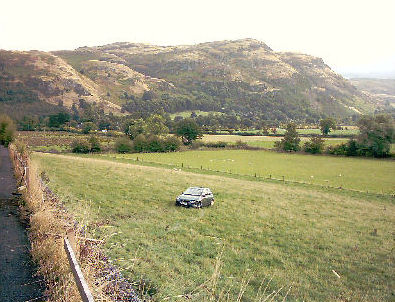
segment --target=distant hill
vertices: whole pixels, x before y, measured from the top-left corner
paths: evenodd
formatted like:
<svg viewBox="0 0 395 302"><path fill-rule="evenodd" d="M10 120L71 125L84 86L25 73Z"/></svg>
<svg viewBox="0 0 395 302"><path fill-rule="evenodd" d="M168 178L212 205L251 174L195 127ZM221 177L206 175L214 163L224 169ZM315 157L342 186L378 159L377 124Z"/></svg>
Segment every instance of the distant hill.
<svg viewBox="0 0 395 302"><path fill-rule="evenodd" d="M358 114L373 112L376 106L370 95L360 91L349 81L334 72L319 58L297 53L281 53L272 51L270 47L262 42L251 39L213 42L187 46L159 46L131 43L117 43L95 47L84 47L71 51L58 51L50 53L34 51L26 52L0 51L0 110L8 110L15 105L20 107L19 115L30 113L42 114L46 111L56 111L62 106L69 108L81 99L101 107L104 111L119 114L137 111L152 111L162 110L172 113L188 110L218 111L251 117L258 117L271 120L295 119L300 120L316 120L324 116L331 116L342 119Z"/></svg>
<svg viewBox="0 0 395 302"><path fill-rule="evenodd" d="M351 83L357 87L361 90L371 94L372 97L380 101L382 101L383 105L388 106L395 108L395 79L383 79L361 78L350 79Z"/></svg>

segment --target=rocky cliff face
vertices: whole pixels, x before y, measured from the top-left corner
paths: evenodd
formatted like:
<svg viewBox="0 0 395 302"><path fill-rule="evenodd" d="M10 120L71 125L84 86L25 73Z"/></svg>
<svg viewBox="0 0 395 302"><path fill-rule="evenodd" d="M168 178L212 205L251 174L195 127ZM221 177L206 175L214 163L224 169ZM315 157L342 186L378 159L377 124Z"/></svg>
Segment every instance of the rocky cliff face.
<svg viewBox="0 0 395 302"><path fill-rule="evenodd" d="M162 109L171 112L194 109L209 111L220 111L248 116L259 116L268 119L316 119L327 115L342 118L356 114L374 111L374 105L370 98L355 88L351 83L335 73L319 58L301 54L275 52L263 42L251 39L213 42L189 46L159 46L131 43L117 43L95 47L85 47L70 51L61 51L50 53L33 51L29 52L0 51L0 100L4 104L11 101L23 102L23 95L54 105L61 103L66 107L70 107L81 98L88 102L95 103L106 111L115 112L141 110L150 111Z"/></svg>

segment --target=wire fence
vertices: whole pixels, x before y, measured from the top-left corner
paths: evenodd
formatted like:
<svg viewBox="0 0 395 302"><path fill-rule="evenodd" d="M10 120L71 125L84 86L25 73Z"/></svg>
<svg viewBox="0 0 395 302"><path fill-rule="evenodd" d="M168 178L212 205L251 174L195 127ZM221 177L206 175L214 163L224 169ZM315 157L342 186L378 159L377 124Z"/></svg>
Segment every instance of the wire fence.
<svg viewBox="0 0 395 302"><path fill-rule="evenodd" d="M386 197L390 196L395 198L395 193L389 193L377 192L366 190L360 190L349 188L347 188L342 185L338 186L326 185L303 181L293 179L289 179L285 174L280 177L276 177L271 174L265 175L260 175L256 172L249 174L243 174L235 172L230 169L226 170L213 169L202 165L198 166L194 166L188 165L182 162L177 164L171 163L167 163L145 160L141 157L131 158L125 159L125 158L113 156L113 158L118 159L131 160L135 162L145 163L154 165L165 166L173 168L189 169L194 171L198 170L217 173L222 174L238 177L253 178L262 181L271 181L278 182L286 184L298 184L302 185L318 187L324 189L329 189L340 190L358 193L362 193L373 194L373 195Z"/></svg>

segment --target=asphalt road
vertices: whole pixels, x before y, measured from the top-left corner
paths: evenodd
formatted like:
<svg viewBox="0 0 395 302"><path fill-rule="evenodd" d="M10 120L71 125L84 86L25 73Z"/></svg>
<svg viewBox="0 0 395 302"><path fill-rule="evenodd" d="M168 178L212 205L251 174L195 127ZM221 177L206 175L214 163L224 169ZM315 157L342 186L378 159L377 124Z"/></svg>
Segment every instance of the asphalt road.
<svg viewBox="0 0 395 302"><path fill-rule="evenodd" d="M19 209L12 194L16 189L16 181L13 175L12 165L9 156L8 150L0 145L0 302L8 302L45 301L45 297L43 297L43 283L41 279L35 276L35 269L29 251L30 246L26 232L25 226L19 217Z"/></svg>

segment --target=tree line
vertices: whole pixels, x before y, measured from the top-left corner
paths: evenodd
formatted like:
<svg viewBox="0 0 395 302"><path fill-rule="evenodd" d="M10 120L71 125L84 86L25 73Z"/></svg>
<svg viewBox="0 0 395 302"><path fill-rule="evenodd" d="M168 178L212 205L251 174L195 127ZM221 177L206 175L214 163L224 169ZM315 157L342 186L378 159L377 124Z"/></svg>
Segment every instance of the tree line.
<svg viewBox="0 0 395 302"><path fill-rule="evenodd" d="M296 130L296 124L292 123L288 124L283 138L279 141L275 143L275 147L279 150L286 151L304 151L310 153L317 154L326 152L326 153L334 155L357 156L382 157L386 157L390 156L390 148L395 139L395 131L394 120L388 115L377 115L375 116L362 116L357 123L359 130L359 134L352 138L348 142L333 146L328 146L326 150L324 148L324 140L321 136L313 137L302 146L298 132ZM333 121L327 120L322 120L320 125L323 135L328 134L333 125Z"/></svg>

